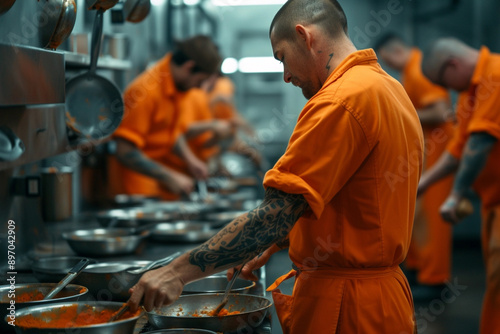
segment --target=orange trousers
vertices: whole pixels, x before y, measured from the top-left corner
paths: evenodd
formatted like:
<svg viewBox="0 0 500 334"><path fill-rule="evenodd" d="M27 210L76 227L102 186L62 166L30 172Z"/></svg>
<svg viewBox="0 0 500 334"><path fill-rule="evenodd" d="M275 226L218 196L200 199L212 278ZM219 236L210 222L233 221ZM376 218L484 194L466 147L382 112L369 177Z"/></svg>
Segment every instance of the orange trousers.
<svg viewBox="0 0 500 334"><path fill-rule="evenodd" d="M449 176L430 187L424 195L417 203L412 239L406 260L406 266L410 269L417 270L417 280L420 284L431 285L442 284L450 279L451 272L452 242L452 226L443 220L439 212L440 207L449 195L453 184L453 177ZM424 131L427 145L425 159L425 169L429 169L439 158L446 147L446 141L435 141L430 133Z"/></svg>
<svg viewBox="0 0 500 334"><path fill-rule="evenodd" d="M312 271L292 272L280 278L267 289L272 292L276 309L284 334L318 334L323 333L362 334L412 334L416 333L413 302L408 282L399 267L357 269L353 268L320 268ZM281 282L297 275L292 296L282 294L278 287Z"/></svg>
<svg viewBox="0 0 500 334"><path fill-rule="evenodd" d="M483 211L482 238L483 255L486 269L486 290L483 303L480 330L480 334L500 334L500 205L493 208L484 210Z"/></svg>

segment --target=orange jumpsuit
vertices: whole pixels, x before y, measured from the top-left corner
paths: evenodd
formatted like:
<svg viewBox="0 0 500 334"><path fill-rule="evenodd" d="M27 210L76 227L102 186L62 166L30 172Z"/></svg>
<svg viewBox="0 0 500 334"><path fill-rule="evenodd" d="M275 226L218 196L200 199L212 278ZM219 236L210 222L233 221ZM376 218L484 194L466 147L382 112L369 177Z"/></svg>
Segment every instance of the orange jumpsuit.
<svg viewBox="0 0 500 334"><path fill-rule="evenodd" d="M399 266L406 257L411 238L417 188L423 161L423 135L417 114L402 86L381 69L372 49L355 52L346 58L330 75L319 92L307 103L300 115L285 154L265 176L264 187L273 187L288 193L303 194L309 205L310 211L299 219L289 235L290 243L289 254L298 271L293 271L270 286L284 334L324 333L363 334L413 333L415 329L413 302L409 285ZM282 294L277 287L282 280L296 275L293 297Z"/></svg>
<svg viewBox="0 0 500 334"><path fill-rule="evenodd" d="M452 243L452 227L441 218L439 211L440 206L447 198L452 188L453 178L450 176L436 184L427 191L421 202L423 211L417 210L412 240L406 263L409 268L418 270L418 283L429 285L441 284L450 279ZM430 82L423 74L421 68L422 52L414 47L411 52L410 58L402 74L402 84L417 111L424 113L423 109L441 100L449 101L449 94L445 89ZM439 158L446 148L447 144L453 135L453 124L449 122L444 122L438 125L423 125L425 148L424 170L429 169Z"/></svg>
<svg viewBox="0 0 500 334"><path fill-rule="evenodd" d="M169 54L139 76L128 86L124 94L125 114L121 124L114 134L114 138L122 138L128 140L136 146L151 159L165 166L181 172L187 173L187 167L184 161L175 155L172 150L177 139L187 128L190 121L211 117L207 98L196 92L182 92L176 89L170 70L171 55ZM124 166L112 156L109 161L109 172L112 196L119 193L134 194L142 194L150 196L157 196L169 200L177 199L177 196L171 193L154 179L136 172Z"/></svg>
<svg viewBox="0 0 500 334"><path fill-rule="evenodd" d="M232 101L234 94L235 89L232 81L227 77L221 77L217 79L215 84L213 88L209 93L210 106L213 114L214 118L224 120L229 120L233 119L237 116L236 112L232 103L228 103L228 101Z"/></svg>
<svg viewBox="0 0 500 334"><path fill-rule="evenodd" d="M500 328L500 143L496 142L491 152L484 168L472 186L482 200L482 242L486 271L487 281L482 313L480 334L500 334ZM454 136L447 149L456 159L461 157L467 141L471 133L485 132L500 140L500 54L491 54L487 48L483 47L480 51L480 56L470 83L469 90L460 94L457 109L457 116L458 124Z"/></svg>

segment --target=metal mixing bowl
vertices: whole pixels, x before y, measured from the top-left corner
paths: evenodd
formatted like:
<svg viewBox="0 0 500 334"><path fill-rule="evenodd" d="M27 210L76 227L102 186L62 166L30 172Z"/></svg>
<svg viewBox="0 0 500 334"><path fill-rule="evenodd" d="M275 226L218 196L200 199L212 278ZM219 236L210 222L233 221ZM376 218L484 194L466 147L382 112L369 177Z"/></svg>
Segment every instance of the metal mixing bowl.
<svg viewBox="0 0 500 334"><path fill-rule="evenodd" d="M79 285L69 284L54 298L50 300L42 300L26 302L15 302L15 316L17 317L21 309L31 306L51 304L66 301L76 301L81 297L87 294L88 290L86 287ZM9 315L10 310L6 309L10 306L11 285L4 285L0 287L0 333L14 333L15 327L8 325L4 319ZM48 294L57 284L55 283L35 283L31 284L15 284L15 294L18 296L24 293L30 293L39 291L44 295Z"/></svg>
<svg viewBox="0 0 500 334"><path fill-rule="evenodd" d="M85 259L84 257L66 256L60 256L54 257L40 258L33 261L31 268L35 277L41 282L52 283L58 282L66 276L70 269L83 259ZM97 260L89 259L90 260L89 264L95 264Z"/></svg>
<svg viewBox="0 0 500 334"><path fill-rule="evenodd" d="M74 282L88 287L90 293L96 300L103 301L127 301L130 296L129 289L137 283L142 274L133 274L126 271L129 269L143 267L149 264L151 261L119 261L115 262L101 263L87 266L74 280Z"/></svg>
<svg viewBox="0 0 500 334"><path fill-rule="evenodd" d="M210 276L205 278L188 284L184 287L183 294L195 294L218 293L224 293L228 282L227 278L224 276ZM231 290L232 293L246 293L250 288L254 287L256 283L248 280L237 278Z"/></svg>
<svg viewBox="0 0 500 334"><path fill-rule="evenodd" d="M210 330L217 332L241 332L247 329L258 327L264 319L268 310L272 306L272 302L266 298L257 296L242 294L230 294L228 303L226 307L230 312L236 311L240 311L240 314L230 315L222 317L212 317L206 316L196 317L192 315L201 311L210 311L216 308L223 298L223 294L194 294L192 295L182 295L177 301L170 305L147 313L148 317L150 323L157 328L163 329L192 327Z"/></svg>
<svg viewBox="0 0 500 334"><path fill-rule="evenodd" d="M114 322L63 329L59 328L23 328L16 326L16 333L21 334L63 334L67 333L90 334L122 334L133 333L135 325L140 315ZM40 319L46 319L47 313L56 314L62 311L60 309L70 306L77 305L77 314L85 310L90 309L95 312L99 312L103 310L108 309L116 311L124 304L115 302L78 302L74 303L60 303L49 305L29 307L17 312L16 317L17 322L27 315Z"/></svg>
<svg viewBox="0 0 500 334"><path fill-rule="evenodd" d="M162 242L203 242L214 236L219 231L210 227L212 225L199 222L179 221L181 222L169 223L162 223L157 225L151 232L152 239Z"/></svg>
<svg viewBox="0 0 500 334"><path fill-rule="evenodd" d="M185 328L187 329L167 329L152 331L146 332L143 334L216 334L218 333L212 331L199 329Z"/></svg>
<svg viewBox="0 0 500 334"><path fill-rule="evenodd" d="M157 223L170 221L174 219L174 214L157 210L146 208L130 208L126 209L116 209L101 211L97 213L96 218L102 227L134 227L150 223Z"/></svg>
<svg viewBox="0 0 500 334"><path fill-rule="evenodd" d="M130 254L135 252L143 243L145 239L149 236L149 231L144 231L136 235L132 234L130 229L111 228L113 229L101 229L79 230L72 232L62 233L63 237L77 254L85 256L101 257L106 256Z"/></svg>

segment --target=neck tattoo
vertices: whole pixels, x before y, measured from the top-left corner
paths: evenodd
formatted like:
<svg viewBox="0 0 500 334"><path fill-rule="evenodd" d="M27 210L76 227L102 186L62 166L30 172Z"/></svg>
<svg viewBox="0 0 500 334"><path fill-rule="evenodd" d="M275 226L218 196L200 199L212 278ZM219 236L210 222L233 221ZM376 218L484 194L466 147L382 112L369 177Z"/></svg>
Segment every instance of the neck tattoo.
<svg viewBox="0 0 500 334"><path fill-rule="evenodd" d="M334 53L332 53L328 56L330 57L327 63L326 68L329 72L331 67L330 64L330 63L333 57Z"/></svg>

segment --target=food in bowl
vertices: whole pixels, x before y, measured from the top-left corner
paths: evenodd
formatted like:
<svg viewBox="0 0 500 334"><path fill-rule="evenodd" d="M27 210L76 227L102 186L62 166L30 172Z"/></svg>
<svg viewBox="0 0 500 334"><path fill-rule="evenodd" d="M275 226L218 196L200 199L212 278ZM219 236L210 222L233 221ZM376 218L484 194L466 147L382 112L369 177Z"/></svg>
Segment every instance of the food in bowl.
<svg viewBox="0 0 500 334"><path fill-rule="evenodd" d="M47 311L35 316L28 314L16 320L16 326L24 328L67 328L82 327L92 325L105 324L116 312L116 310L107 309L95 311L91 308L89 308L78 312L78 305L74 305L66 306L60 308L55 311ZM122 320L138 316L141 312L140 309L133 313L127 310L118 320Z"/></svg>

